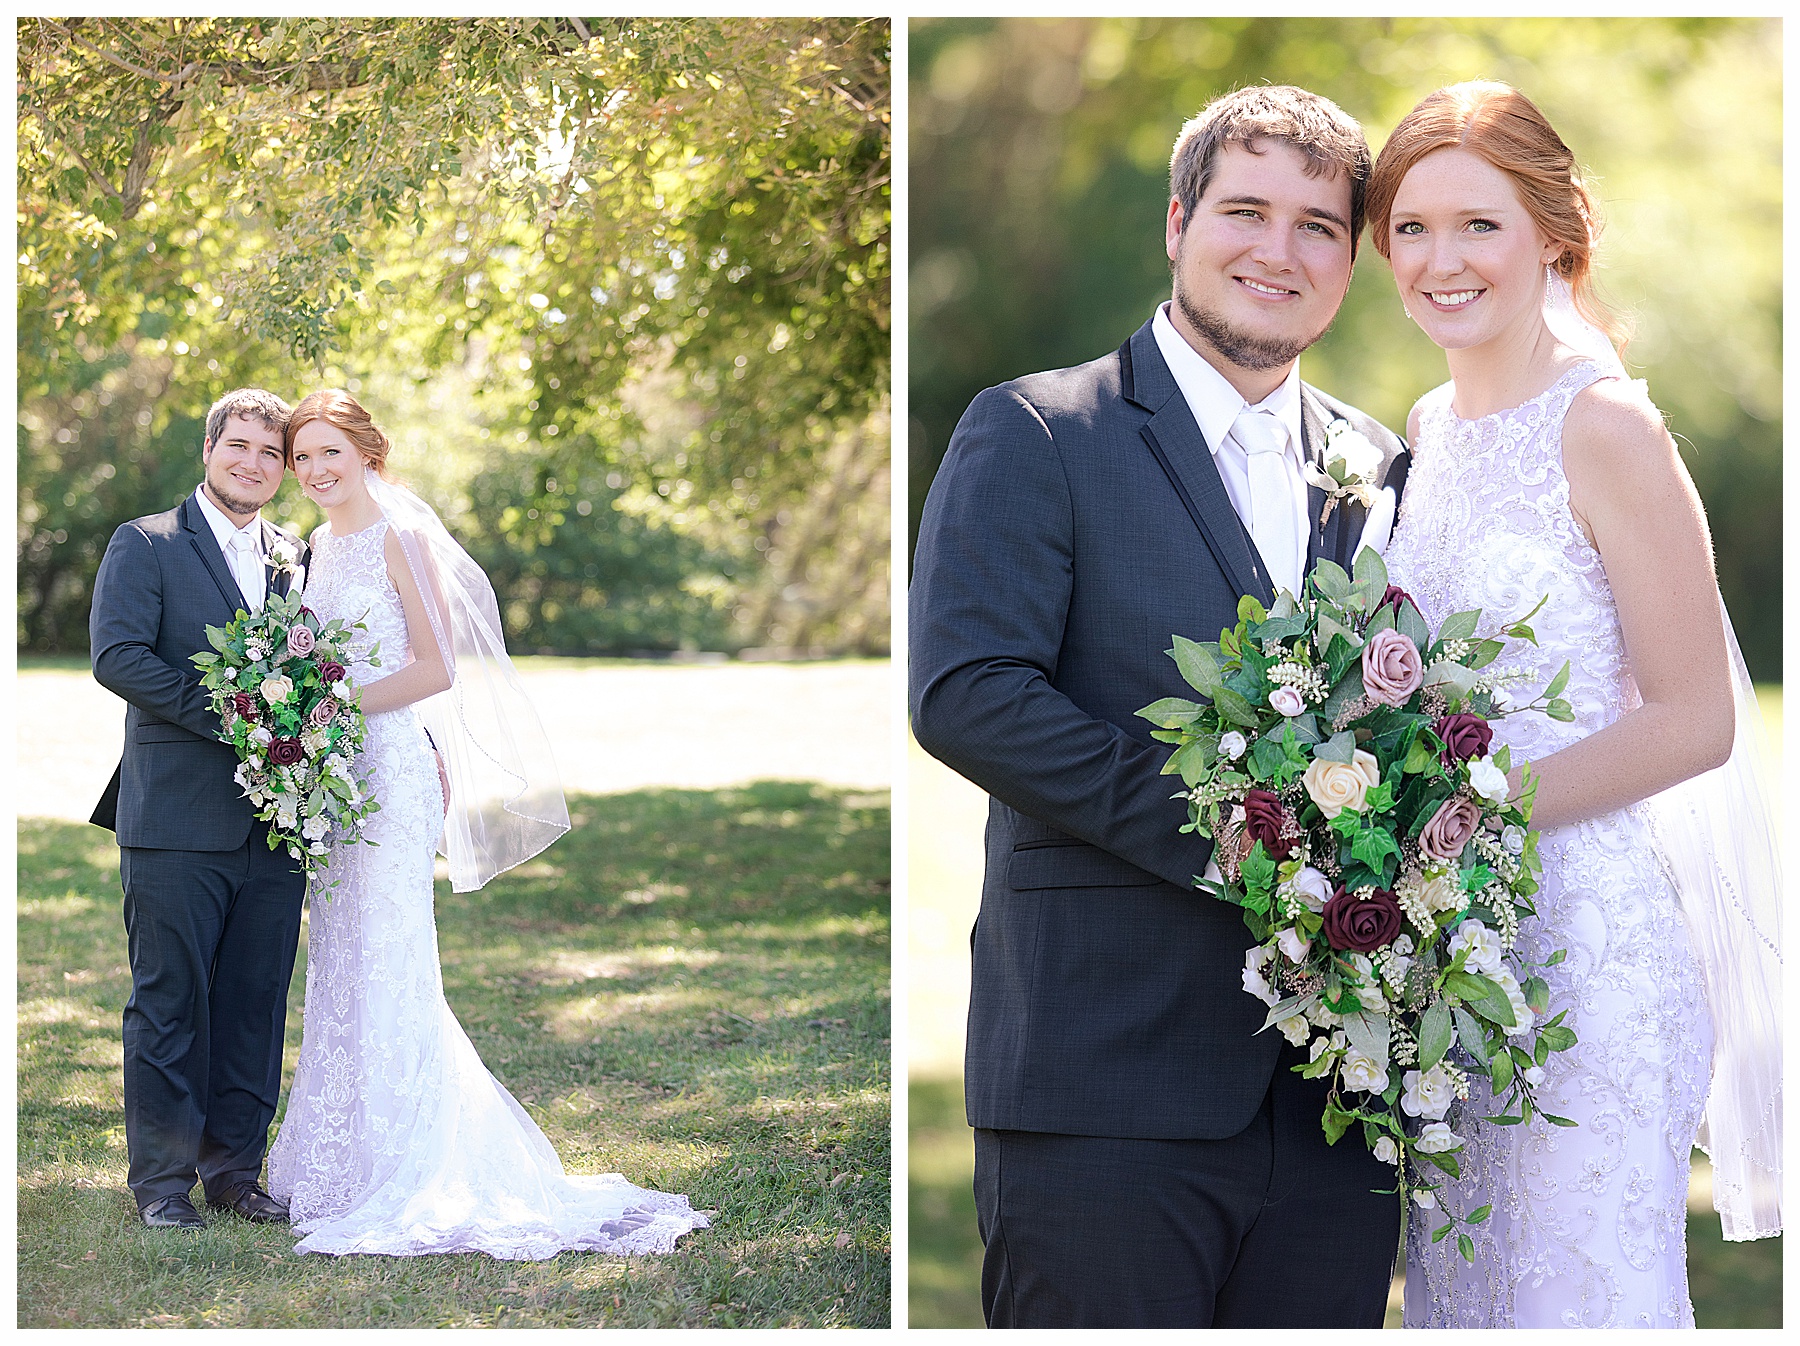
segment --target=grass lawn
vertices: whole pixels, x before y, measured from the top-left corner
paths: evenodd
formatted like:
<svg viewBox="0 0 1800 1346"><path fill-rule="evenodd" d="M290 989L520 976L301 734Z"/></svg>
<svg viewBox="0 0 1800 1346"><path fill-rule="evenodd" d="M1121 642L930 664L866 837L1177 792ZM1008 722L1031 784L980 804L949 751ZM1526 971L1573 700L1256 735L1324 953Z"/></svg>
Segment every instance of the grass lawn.
<svg viewBox="0 0 1800 1346"><path fill-rule="evenodd" d="M890 1312L888 796L800 783L713 790L656 790L570 798L575 830L537 860L470 895L438 890L438 922L447 997L487 1064L544 1128L570 1172L620 1171L638 1184L683 1193L714 1214L712 1228L686 1236L671 1256L625 1259L568 1253L546 1263L504 1263L479 1255L415 1258L294 1256L291 1232L220 1216L200 1235L142 1230L126 1189L118 1017L129 989L114 846L109 835L87 825L25 818L19 829L18 1301L20 1327L885 1326ZM291 1077L300 1037L303 967L291 991L286 1066Z"/></svg>

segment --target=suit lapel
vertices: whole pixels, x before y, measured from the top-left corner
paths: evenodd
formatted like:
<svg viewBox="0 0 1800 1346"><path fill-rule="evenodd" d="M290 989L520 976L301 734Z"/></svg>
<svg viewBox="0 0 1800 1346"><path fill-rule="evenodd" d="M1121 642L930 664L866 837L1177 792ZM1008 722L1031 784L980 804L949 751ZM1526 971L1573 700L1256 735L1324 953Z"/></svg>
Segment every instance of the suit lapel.
<svg viewBox="0 0 1800 1346"><path fill-rule="evenodd" d="M1273 586L1244 526L1231 503L1210 450L1157 347L1150 323L1145 323L1120 350L1123 396L1152 413L1140 432L1224 574L1239 594L1253 594L1266 604L1273 600Z"/></svg>
<svg viewBox="0 0 1800 1346"><path fill-rule="evenodd" d="M197 553L218 586L222 595L234 614L240 609L248 611L249 603L239 590L211 528L192 496L183 501L181 520Z"/></svg>
<svg viewBox="0 0 1800 1346"><path fill-rule="evenodd" d="M1367 510L1354 496L1341 497L1333 508L1323 529L1319 522L1328 498L1323 488L1308 484L1309 531L1308 570L1322 558L1327 558L1348 569L1352 559L1344 553L1360 537ZM1302 450L1310 464L1322 468L1326 440L1324 415L1309 387L1302 382L1300 396L1303 443Z"/></svg>
<svg viewBox="0 0 1800 1346"><path fill-rule="evenodd" d="M289 540L283 533L264 519L261 523L264 557L265 593L286 595L290 591L293 575L292 570L285 566L277 566L276 561L288 550Z"/></svg>

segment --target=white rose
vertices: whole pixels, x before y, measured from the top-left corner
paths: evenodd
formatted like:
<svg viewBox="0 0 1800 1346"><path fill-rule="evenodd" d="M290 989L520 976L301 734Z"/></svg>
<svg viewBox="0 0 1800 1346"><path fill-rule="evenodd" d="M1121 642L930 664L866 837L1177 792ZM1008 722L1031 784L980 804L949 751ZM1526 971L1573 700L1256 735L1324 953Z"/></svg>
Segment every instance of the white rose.
<svg viewBox="0 0 1800 1346"><path fill-rule="evenodd" d="M1392 1136L1384 1134L1378 1138L1373 1148L1372 1154L1378 1161L1394 1164L1399 1162L1401 1152L1399 1147Z"/></svg>
<svg viewBox="0 0 1800 1346"><path fill-rule="evenodd" d="M1310 912L1319 913L1332 895L1334 890L1332 883L1320 870L1310 866L1302 866L1288 882L1287 888Z"/></svg>
<svg viewBox="0 0 1800 1346"><path fill-rule="evenodd" d="M1220 754L1223 759L1229 761L1235 760L1243 754L1247 747L1247 741L1243 733L1233 730L1222 735L1219 747Z"/></svg>
<svg viewBox="0 0 1800 1346"><path fill-rule="evenodd" d="M1399 1105L1408 1115L1441 1121L1455 1097L1451 1078L1440 1063L1427 1072L1408 1070L1403 1077L1403 1090Z"/></svg>
<svg viewBox="0 0 1800 1346"><path fill-rule="evenodd" d="M1281 930L1277 937L1277 945L1290 962L1297 964L1304 962L1310 949L1310 940L1302 936L1298 929L1290 926Z"/></svg>
<svg viewBox="0 0 1800 1346"><path fill-rule="evenodd" d="M1269 693L1268 701L1271 708L1286 717L1298 716L1305 711L1304 699L1298 691L1289 686L1278 686Z"/></svg>
<svg viewBox="0 0 1800 1346"><path fill-rule="evenodd" d="M1328 430L1327 443L1323 456L1328 470L1335 461L1344 465L1344 479L1357 478L1371 479L1379 469L1382 458L1380 450L1362 433L1350 427L1348 422L1340 421L1333 424L1344 427L1334 433Z"/></svg>
<svg viewBox="0 0 1800 1346"><path fill-rule="evenodd" d="M1491 756L1469 761L1468 768L1471 788L1478 794L1495 804L1505 803L1509 790L1505 773L1496 766Z"/></svg>
<svg viewBox="0 0 1800 1346"><path fill-rule="evenodd" d="M1516 824L1507 824L1503 829L1501 835L1501 845L1510 855L1521 855L1524 849L1525 841L1525 830Z"/></svg>
<svg viewBox="0 0 1800 1346"><path fill-rule="evenodd" d="M260 745L266 747L273 739L272 732L265 727L259 726L250 732L250 739Z"/></svg>
<svg viewBox="0 0 1800 1346"><path fill-rule="evenodd" d="M1311 798L1328 820L1347 808L1354 812L1360 812L1368 791L1380 784L1380 772L1377 759L1366 751L1358 749L1353 751L1353 761L1349 764L1316 759L1307 767L1302 777L1302 782Z"/></svg>
<svg viewBox="0 0 1800 1346"><path fill-rule="evenodd" d="M1503 969L1501 946L1497 935L1478 920L1472 918L1461 922L1447 947L1452 960L1460 951L1468 950L1463 967L1469 972L1493 977Z"/></svg>
<svg viewBox="0 0 1800 1346"><path fill-rule="evenodd" d="M1527 1084L1535 1088L1543 1083L1546 1077L1546 1071L1541 1067L1534 1065L1525 1069L1522 1073L1522 1077Z"/></svg>
<svg viewBox="0 0 1800 1346"><path fill-rule="evenodd" d="M1445 1153L1459 1148L1465 1143L1464 1139L1453 1132L1446 1122L1429 1122L1424 1127L1416 1143L1416 1149L1423 1153Z"/></svg>
<svg viewBox="0 0 1800 1346"><path fill-rule="evenodd" d="M279 705L286 701L294 691L292 681L284 675L271 675L263 680L259 689L262 697L269 705Z"/></svg>
<svg viewBox="0 0 1800 1346"><path fill-rule="evenodd" d="M1310 1060L1315 1062L1326 1052L1334 1049L1335 1045L1331 1037L1321 1036L1313 1040L1310 1050Z"/></svg>
<svg viewBox="0 0 1800 1346"><path fill-rule="evenodd" d="M1346 1050L1340 1070L1340 1080L1346 1088L1378 1094L1388 1087L1389 1079L1384 1063L1367 1056L1352 1046Z"/></svg>
<svg viewBox="0 0 1800 1346"><path fill-rule="evenodd" d="M320 814L307 819L301 829L302 836L309 841L317 841L322 839L329 830L330 822L326 816Z"/></svg>
<svg viewBox="0 0 1800 1346"><path fill-rule="evenodd" d="M1295 1015L1278 1021L1275 1026L1292 1045L1300 1046L1305 1044L1311 1027L1303 1015Z"/></svg>
<svg viewBox="0 0 1800 1346"><path fill-rule="evenodd" d="M1255 946L1246 951L1245 962L1242 977L1243 990L1255 996L1271 1007L1278 1003L1279 998L1262 974L1262 969L1272 956L1272 950L1262 946Z"/></svg>

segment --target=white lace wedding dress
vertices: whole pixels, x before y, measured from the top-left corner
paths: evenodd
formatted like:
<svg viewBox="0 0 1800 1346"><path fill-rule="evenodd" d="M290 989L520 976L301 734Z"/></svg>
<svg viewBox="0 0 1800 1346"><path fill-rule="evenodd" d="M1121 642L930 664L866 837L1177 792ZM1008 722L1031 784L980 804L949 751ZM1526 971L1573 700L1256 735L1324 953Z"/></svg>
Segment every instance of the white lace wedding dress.
<svg viewBox="0 0 1800 1346"><path fill-rule="evenodd" d="M485 1252L497 1258L542 1260L568 1249L628 1254L667 1252L681 1234L709 1223L684 1197L639 1189L619 1175L568 1176L542 1131L484 1066L444 998L434 920L434 848L444 816L435 764L416 716L410 708L370 717L363 759L381 808L367 831L372 844L333 848L328 872L339 884L311 901L303 1041L287 1109L269 1159L269 1191L289 1203L300 1252L407 1254ZM385 569L385 522L339 539L326 526L315 532L306 603L324 619L363 620L369 628L349 672L360 683L396 670L410 658L404 611ZM381 666L372 670L365 656L376 640Z"/></svg>
<svg viewBox="0 0 1800 1346"><path fill-rule="evenodd" d="M1520 944L1535 961L1566 948L1567 960L1547 971L1551 1013L1565 1009L1579 1045L1550 1057L1537 1095L1543 1108L1580 1126L1491 1126L1478 1118L1497 1113L1481 1077L1448 1119L1466 1139L1465 1175L1450 1199L1462 1212L1492 1202L1493 1216L1471 1229L1476 1261L1466 1264L1450 1240L1430 1242L1439 1215L1415 1210L1409 1222L1404 1320L1407 1327L1692 1327L1684 1244L1689 1158L1710 1085L1712 1030L1700 969L1640 805L1543 834L1539 918L1520 929ZM1424 399L1398 524L1386 557L1392 582L1407 590L1434 627L1452 612L1480 608L1484 632L1523 616L1547 593L1550 601L1531 623L1539 643L1514 645L1500 666L1519 671L1524 696L1535 695L1567 659L1573 723L1525 713L1496 724L1496 738L1527 759L1541 759L1613 722L1635 704L1619 622L1601 559L1572 517L1561 452L1561 425L1574 396L1607 373L1583 361L1526 404L1472 421L1455 417L1447 384Z"/></svg>

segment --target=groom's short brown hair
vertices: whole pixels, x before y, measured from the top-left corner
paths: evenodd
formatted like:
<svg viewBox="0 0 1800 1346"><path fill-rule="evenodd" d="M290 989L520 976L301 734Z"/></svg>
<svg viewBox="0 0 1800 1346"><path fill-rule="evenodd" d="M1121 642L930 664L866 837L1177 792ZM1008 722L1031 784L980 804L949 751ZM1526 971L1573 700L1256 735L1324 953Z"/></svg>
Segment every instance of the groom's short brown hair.
<svg viewBox="0 0 1800 1346"><path fill-rule="evenodd" d="M206 417L203 440L206 446L214 444L222 433L229 418L234 415L258 421L278 435L284 435L291 413L289 405L277 395L259 388L239 388L225 394L212 405Z"/></svg>
<svg viewBox="0 0 1800 1346"><path fill-rule="evenodd" d="M1345 172L1351 185L1351 241L1353 257L1365 220L1365 190L1372 169L1372 157L1360 124L1327 98L1293 86L1256 86L1234 90L1215 99L1183 126L1173 148L1170 167L1170 195L1181 203L1183 231L1209 184L1219 152L1227 145L1249 146L1263 137L1291 145L1306 157L1310 177Z"/></svg>

